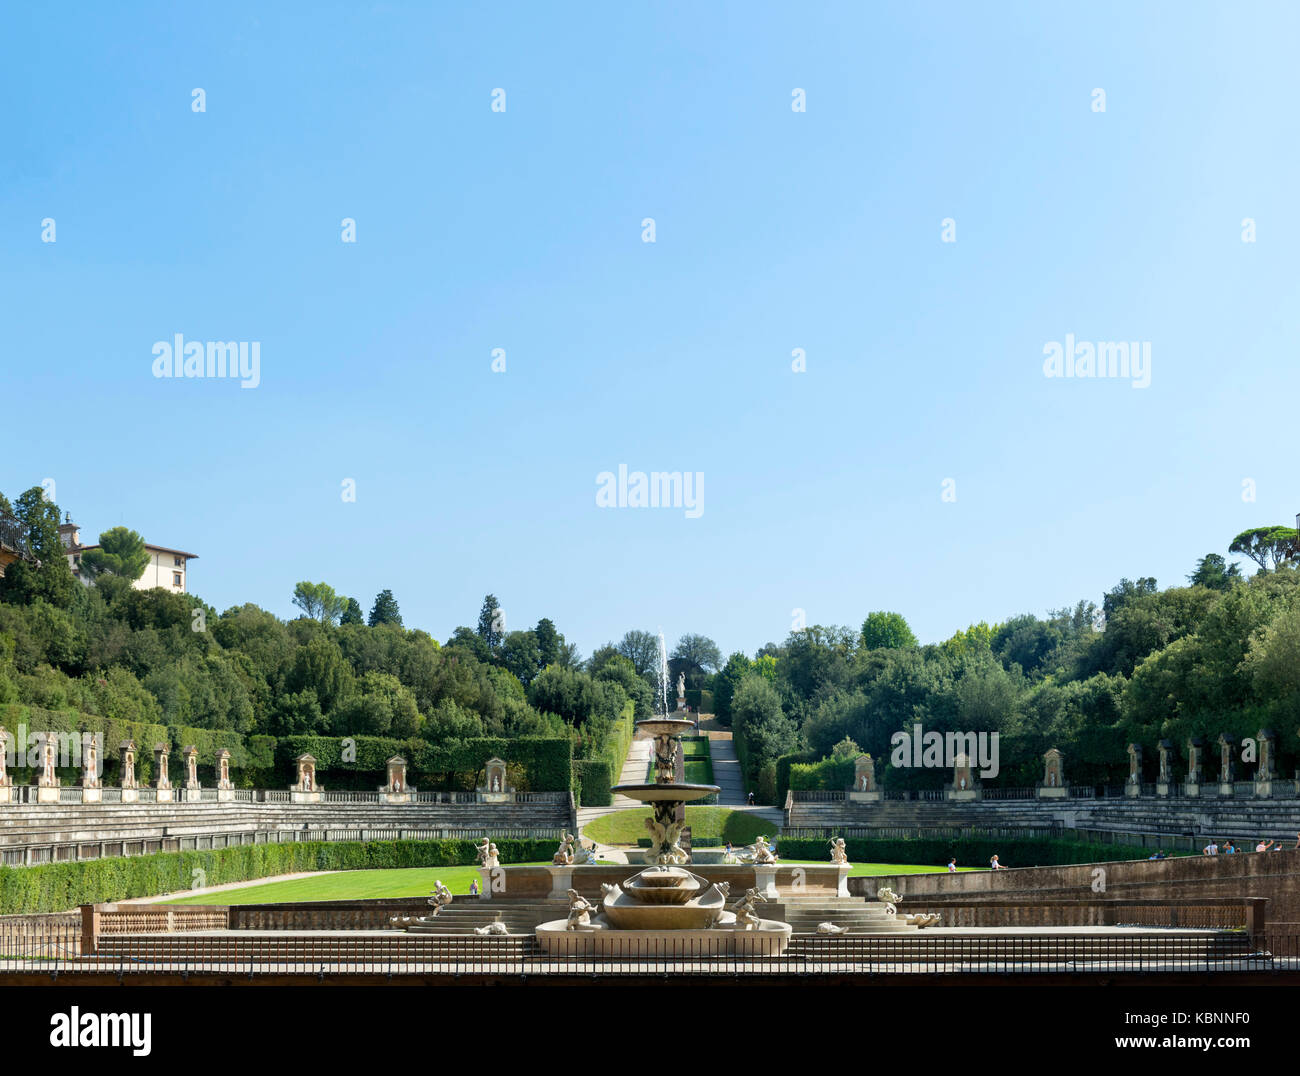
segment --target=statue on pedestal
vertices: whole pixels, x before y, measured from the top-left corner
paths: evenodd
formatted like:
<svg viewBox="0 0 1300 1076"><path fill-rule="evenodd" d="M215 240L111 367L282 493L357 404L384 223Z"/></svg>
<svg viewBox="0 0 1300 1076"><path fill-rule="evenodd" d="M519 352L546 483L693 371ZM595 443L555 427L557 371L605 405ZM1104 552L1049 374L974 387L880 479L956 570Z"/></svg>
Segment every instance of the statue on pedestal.
<svg viewBox="0 0 1300 1076"><path fill-rule="evenodd" d="M487 868L495 868L499 866L497 846L485 837L476 847L477 856L480 867Z"/></svg>
<svg viewBox="0 0 1300 1076"><path fill-rule="evenodd" d="M829 841L831 862L838 865L848 865L849 863L846 848L846 841L842 838L834 838Z"/></svg>
<svg viewBox="0 0 1300 1076"><path fill-rule="evenodd" d="M578 893L576 889L569 888L568 892L569 904L569 911L565 929L570 931L582 926L590 925L590 915L599 910Z"/></svg>
<svg viewBox="0 0 1300 1076"><path fill-rule="evenodd" d="M755 911L754 904L766 902L766 898L760 895L756 888L749 888L741 899L734 903L730 909L736 915L736 924L738 928L747 930L756 928L761 924L761 920Z"/></svg>
<svg viewBox="0 0 1300 1076"><path fill-rule="evenodd" d="M764 836L760 835L756 838L754 845L754 863L759 864L770 864L775 862L777 857L771 848L767 840Z"/></svg>
<svg viewBox="0 0 1300 1076"><path fill-rule="evenodd" d="M569 865L573 863L573 845L574 839L567 831L562 834L560 846L553 857L553 865Z"/></svg>
<svg viewBox="0 0 1300 1076"><path fill-rule="evenodd" d="M436 916L443 907L453 902L453 896L450 891L439 879L435 879L435 888L427 900L427 904L433 907L432 915Z"/></svg>

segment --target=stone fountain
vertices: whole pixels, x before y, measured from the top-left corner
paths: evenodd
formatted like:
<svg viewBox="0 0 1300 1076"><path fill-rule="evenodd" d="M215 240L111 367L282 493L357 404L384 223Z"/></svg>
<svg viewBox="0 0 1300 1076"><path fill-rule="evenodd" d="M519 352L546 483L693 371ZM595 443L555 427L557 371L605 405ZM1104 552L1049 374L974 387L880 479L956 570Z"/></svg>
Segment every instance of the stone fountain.
<svg viewBox="0 0 1300 1076"><path fill-rule="evenodd" d="M681 736L694 722L665 715L636 723L639 731L650 734L654 743L654 782L617 785L611 791L652 806L653 815L645 820L652 842L645 856L646 868L619 884L602 885L603 895L597 907L571 889L569 918L544 923L536 929L536 938L544 951L560 954L646 955L674 953L772 955L783 952L792 932L789 924L759 919L753 907L765 899L754 887L728 907L731 892L727 882L712 883L687 869L691 857L678 843L684 824L684 804L719 792L719 786L677 782L676 776Z"/></svg>

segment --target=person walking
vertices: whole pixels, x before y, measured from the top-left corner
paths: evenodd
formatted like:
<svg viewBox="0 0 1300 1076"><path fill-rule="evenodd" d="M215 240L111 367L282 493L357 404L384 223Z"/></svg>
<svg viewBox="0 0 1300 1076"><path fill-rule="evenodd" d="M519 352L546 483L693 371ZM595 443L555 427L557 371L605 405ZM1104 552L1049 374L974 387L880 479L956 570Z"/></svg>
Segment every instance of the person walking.
<svg viewBox="0 0 1300 1076"><path fill-rule="evenodd" d="M1000 864L998 855L994 854L991 858L990 863L990 869L995 870L1006 869L1004 866Z"/></svg>
<svg viewBox="0 0 1300 1076"><path fill-rule="evenodd" d="M949 859L947 866L947 871L950 873L956 873L957 869L955 859L955 857Z"/></svg>

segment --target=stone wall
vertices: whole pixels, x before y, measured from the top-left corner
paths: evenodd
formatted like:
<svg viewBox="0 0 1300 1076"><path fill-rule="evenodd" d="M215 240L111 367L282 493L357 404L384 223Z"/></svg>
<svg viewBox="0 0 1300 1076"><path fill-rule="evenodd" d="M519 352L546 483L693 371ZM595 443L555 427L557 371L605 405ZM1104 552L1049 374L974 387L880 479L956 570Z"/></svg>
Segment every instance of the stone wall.
<svg viewBox="0 0 1300 1076"><path fill-rule="evenodd" d="M1156 861L1143 860L1033 868L849 878L850 893L873 898L880 887L888 886L907 903L922 900L933 903L947 899L960 902L978 899L1114 899L1197 900L1204 898L1268 897L1267 916L1271 931L1300 932L1300 851L1289 850L1280 852L1244 853L1211 857L1197 855Z"/></svg>

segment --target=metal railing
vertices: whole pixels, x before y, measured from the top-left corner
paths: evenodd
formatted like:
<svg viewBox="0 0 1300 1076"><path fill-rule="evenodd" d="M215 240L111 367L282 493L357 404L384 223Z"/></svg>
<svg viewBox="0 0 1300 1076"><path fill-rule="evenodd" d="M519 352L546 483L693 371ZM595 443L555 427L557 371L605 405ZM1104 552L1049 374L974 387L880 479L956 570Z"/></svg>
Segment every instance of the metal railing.
<svg viewBox="0 0 1300 1076"><path fill-rule="evenodd" d="M13 975L126 977L173 975L301 976L316 979L333 975L388 977L402 975L479 977L664 975L805 977L810 974L860 975L1033 976L1046 974L1084 979L1101 975L1300 975L1300 934L1262 935L1254 939L1240 931L1141 932L1100 934L1072 933L957 935L922 931L909 935L794 935L783 953L737 953L734 938L605 939L609 953L548 954L531 935L497 937L418 935L358 931L348 935L170 934L100 936L95 952L82 952L82 933L70 925L17 930L0 927L0 974Z"/></svg>

